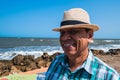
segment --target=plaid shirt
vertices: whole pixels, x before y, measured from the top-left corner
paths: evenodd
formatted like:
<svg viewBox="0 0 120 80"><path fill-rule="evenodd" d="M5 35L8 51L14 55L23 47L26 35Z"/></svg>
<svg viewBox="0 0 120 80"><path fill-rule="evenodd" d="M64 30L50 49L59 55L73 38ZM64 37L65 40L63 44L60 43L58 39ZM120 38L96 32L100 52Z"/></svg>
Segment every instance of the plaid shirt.
<svg viewBox="0 0 120 80"><path fill-rule="evenodd" d="M46 73L46 77L45 75L46 79L44 80L120 80L120 76L114 69L110 67L99 59L92 54L90 50L88 58L86 60L83 64L83 65L78 67L75 71L71 72L69 67L68 65L67 56L63 54L56 57L52 63L51 64L47 72Z"/></svg>

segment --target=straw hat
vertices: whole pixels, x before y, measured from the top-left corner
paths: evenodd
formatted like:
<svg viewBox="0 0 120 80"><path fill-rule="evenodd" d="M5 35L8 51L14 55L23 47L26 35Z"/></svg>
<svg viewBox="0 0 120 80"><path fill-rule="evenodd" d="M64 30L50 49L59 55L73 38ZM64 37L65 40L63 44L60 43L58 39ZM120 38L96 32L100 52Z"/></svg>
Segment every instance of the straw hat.
<svg viewBox="0 0 120 80"><path fill-rule="evenodd" d="M59 31L64 29L79 28L84 28L93 29L91 30L95 31L99 30L99 27L97 25L93 24L90 23L90 21L88 13L84 10L80 8L75 8L71 9L67 11L64 12L64 14L63 21L62 21L60 26L62 27L53 29L53 31Z"/></svg>

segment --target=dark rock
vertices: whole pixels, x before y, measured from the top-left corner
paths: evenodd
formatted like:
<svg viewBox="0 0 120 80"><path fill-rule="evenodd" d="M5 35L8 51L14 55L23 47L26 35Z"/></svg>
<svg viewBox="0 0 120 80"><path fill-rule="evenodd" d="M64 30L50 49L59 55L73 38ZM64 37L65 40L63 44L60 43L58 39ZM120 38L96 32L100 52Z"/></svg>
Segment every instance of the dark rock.
<svg viewBox="0 0 120 80"><path fill-rule="evenodd" d="M44 52L42 56L41 56L43 60L48 61L50 61L50 55L47 55L49 54L45 52L45 54Z"/></svg>
<svg viewBox="0 0 120 80"><path fill-rule="evenodd" d="M33 62L34 60L34 56L32 55L28 55L24 56L22 55L18 55L12 59L13 64L16 65L23 66L28 65L32 62L31 61Z"/></svg>
<svg viewBox="0 0 120 80"><path fill-rule="evenodd" d="M20 70L23 72L27 71L26 70L26 66L19 66Z"/></svg>
<svg viewBox="0 0 120 80"><path fill-rule="evenodd" d="M8 76L10 72L9 70L5 70L7 71L3 71L2 76Z"/></svg>
<svg viewBox="0 0 120 80"><path fill-rule="evenodd" d="M57 56L61 54L62 53L57 52L52 55L47 55L49 54L45 52L42 56L38 57L35 59L33 55L19 55L15 56L12 60L0 60L0 76L5 76L9 74L9 73L24 72L36 69L43 67L48 67L51 63L52 60ZM107 52L106 53L102 50L97 50L91 49L91 51L92 51L94 55L101 56L102 58L102 55L108 56L106 55L112 55L110 54L115 55L120 54L120 49L111 49ZM104 62L109 62L107 61L106 61Z"/></svg>
<svg viewBox="0 0 120 80"><path fill-rule="evenodd" d="M42 60L44 59L41 57L37 57L35 60L36 64L37 63Z"/></svg>
<svg viewBox="0 0 120 80"><path fill-rule="evenodd" d="M60 52L58 52L54 53L54 54L50 56L50 61L54 60L55 57L61 54Z"/></svg>
<svg viewBox="0 0 120 80"><path fill-rule="evenodd" d="M17 70L19 69L13 65L12 65L10 73L11 74L17 73L21 72L21 70Z"/></svg>
<svg viewBox="0 0 120 80"><path fill-rule="evenodd" d="M0 63L0 76L4 75L8 75L6 74L11 71L12 61L10 60L1 60Z"/></svg>
<svg viewBox="0 0 120 80"><path fill-rule="evenodd" d="M15 56L12 60L13 64L16 65L23 65L24 57L23 55L19 55Z"/></svg>
<svg viewBox="0 0 120 80"><path fill-rule="evenodd" d="M28 71L32 70L37 69L36 63L32 62L28 65L30 66L26 66L26 71Z"/></svg>
<svg viewBox="0 0 120 80"><path fill-rule="evenodd" d="M108 52L112 55L116 55L120 54L120 49L110 49Z"/></svg>
<svg viewBox="0 0 120 80"><path fill-rule="evenodd" d="M92 51L94 55L104 55L105 54L103 50L99 50L91 49L91 51Z"/></svg>
<svg viewBox="0 0 120 80"><path fill-rule="evenodd" d="M25 57L24 55L24 60L28 60L33 61L35 60L34 55L26 55Z"/></svg>

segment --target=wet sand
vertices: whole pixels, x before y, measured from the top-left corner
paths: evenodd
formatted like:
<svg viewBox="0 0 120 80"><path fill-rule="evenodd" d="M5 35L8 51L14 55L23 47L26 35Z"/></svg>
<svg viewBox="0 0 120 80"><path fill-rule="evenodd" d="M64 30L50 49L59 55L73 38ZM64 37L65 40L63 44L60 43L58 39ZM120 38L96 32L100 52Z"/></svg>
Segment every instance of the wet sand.
<svg viewBox="0 0 120 80"><path fill-rule="evenodd" d="M48 67L43 68L45 67L38 69L36 69L31 71L23 72L18 73L21 74L35 74L43 72L46 72L48 68Z"/></svg>
<svg viewBox="0 0 120 80"><path fill-rule="evenodd" d="M98 57L102 60L107 64L113 68L119 73L120 73L120 54L116 55L97 55L97 57Z"/></svg>

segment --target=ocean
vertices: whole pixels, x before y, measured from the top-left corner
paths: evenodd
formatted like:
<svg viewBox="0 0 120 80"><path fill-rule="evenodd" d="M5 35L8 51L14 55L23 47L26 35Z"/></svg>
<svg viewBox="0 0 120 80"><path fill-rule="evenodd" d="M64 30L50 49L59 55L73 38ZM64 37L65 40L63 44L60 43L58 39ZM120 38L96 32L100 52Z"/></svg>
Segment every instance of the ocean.
<svg viewBox="0 0 120 80"><path fill-rule="evenodd" d="M40 56L45 52L46 52L50 55L51 55L56 52L60 52L63 53L63 51L60 45L59 40L58 38L0 38L0 60L10 60L14 57L19 54L24 55L34 55L35 57L36 58ZM120 48L120 39L94 39L94 43L91 43L89 46L90 49L94 49L99 50L108 51L110 49L116 49Z"/></svg>

